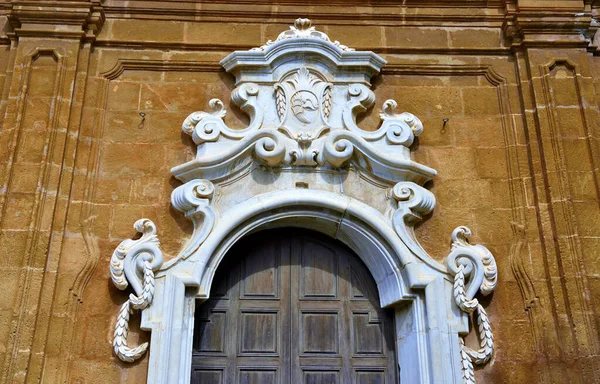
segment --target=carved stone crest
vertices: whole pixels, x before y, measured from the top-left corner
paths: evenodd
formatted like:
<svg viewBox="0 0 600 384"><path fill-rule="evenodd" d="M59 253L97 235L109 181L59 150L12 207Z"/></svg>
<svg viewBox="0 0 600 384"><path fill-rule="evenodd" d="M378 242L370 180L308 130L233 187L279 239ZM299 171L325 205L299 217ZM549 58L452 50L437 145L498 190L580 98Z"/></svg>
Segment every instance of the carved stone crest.
<svg viewBox="0 0 600 384"><path fill-rule="evenodd" d="M327 128L327 119L331 112L331 84L322 80L310 72L306 67L302 66L300 69L286 77L283 81L274 86L276 94L277 109L281 124L280 130L285 133L291 138L300 141L311 141L319 137L322 132Z"/></svg>

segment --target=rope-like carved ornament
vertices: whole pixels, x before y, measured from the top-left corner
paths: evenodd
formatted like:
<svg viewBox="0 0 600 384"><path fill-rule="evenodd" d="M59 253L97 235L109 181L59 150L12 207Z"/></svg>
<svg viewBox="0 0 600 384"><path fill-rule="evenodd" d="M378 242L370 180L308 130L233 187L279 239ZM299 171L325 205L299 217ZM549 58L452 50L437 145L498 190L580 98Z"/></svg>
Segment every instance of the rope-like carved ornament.
<svg viewBox="0 0 600 384"><path fill-rule="evenodd" d="M322 103L322 109L325 122L326 121L328 121L330 116L333 102L332 89L331 85L327 84L329 85L326 85L323 92Z"/></svg>
<svg viewBox="0 0 600 384"><path fill-rule="evenodd" d="M497 270L495 260L493 256L486 247L479 245L472 245L467 241L472 232L466 227L459 227L454 230L452 235L453 241L452 250L447 259L448 268L454 274L453 295L455 303L462 311L477 319L477 331L480 343L479 349L475 350L466 346L462 337L460 341L463 378L465 384L475 384L473 364L480 365L487 363L492 357L494 350L494 341L490 322L485 310L474 296L479 291L486 296L495 289L497 282Z"/></svg>
<svg viewBox="0 0 600 384"><path fill-rule="evenodd" d="M131 284L136 294L130 294L129 299L121 306L117 319L113 342L114 352L121 361L132 362L140 358L147 351L148 343L144 343L134 348L130 348L127 341L128 335L130 314L135 310L142 310L148 307L153 301L155 286L154 271L161 266L163 260L158 241L155 224L150 219L141 219L135 222L134 227L142 236L137 240L124 240L113 253L111 260L110 271L113 284L119 289L124 290Z"/></svg>

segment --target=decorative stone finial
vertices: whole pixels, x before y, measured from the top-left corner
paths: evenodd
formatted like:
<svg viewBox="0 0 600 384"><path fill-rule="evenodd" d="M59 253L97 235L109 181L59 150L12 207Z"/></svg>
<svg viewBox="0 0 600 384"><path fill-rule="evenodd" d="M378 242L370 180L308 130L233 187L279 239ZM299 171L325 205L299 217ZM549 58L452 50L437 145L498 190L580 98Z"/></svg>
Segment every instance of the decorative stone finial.
<svg viewBox="0 0 600 384"><path fill-rule="evenodd" d="M305 31L310 29L314 29L314 27L311 28L311 20L307 18L299 18L295 20L294 25L295 28L300 31Z"/></svg>

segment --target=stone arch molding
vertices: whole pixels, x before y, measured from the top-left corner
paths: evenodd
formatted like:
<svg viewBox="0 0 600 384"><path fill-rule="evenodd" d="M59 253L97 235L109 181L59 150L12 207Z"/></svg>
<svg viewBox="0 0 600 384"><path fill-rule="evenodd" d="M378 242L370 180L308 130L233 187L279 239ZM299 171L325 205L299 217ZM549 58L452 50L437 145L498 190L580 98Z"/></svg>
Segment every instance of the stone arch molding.
<svg viewBox="0 0 600 384"><path fill-rule="evenodd" d="M475 297L476 293L489 294L495 288L497 274L494 256L483 246L469 244L470 229L459 226L452 234L452 247L443 266L425 252L414 235L414 226L435 207L435 196L422 186L436 175L436 171L411 160L409 147L424 128L418 118L410 113L396 113L397 103L391 99L383 103L380 128L369 132L357 127L356 117L376 102L369 81L387 62L373 52L357 51L333 41L313 27L308 19L298 19L290 29L257 49L233 52L220 62L237 80L231 98L251 119L245 129L230 129L223 121L226 111L221 100L211 99L208 112L194 112L185 119L182 128L197 145L197 158L172 169L173 175L184 183L172 192L171 205L194 223L193 236L178 256L164 264L155 225L148 219L139 219L133 227L143 235L137 240L124 240L114 252L111 261L111 277L117 288L126 289L130 284L134 292L119 310L113 344L115 353L121 360L133 362L150 349L148 383L190 383L194 304L208 298L214 274L226 251L239 239L252 231L281 226L304 227L318 230L347 244L361 257L377 283L382 306L395 308L396 338L401 381L413 383L474 383L473 364L484 364L492 358L494 343L487 315ZM151 331L151 343L129 347L127 339L129 316L138 309L142 314L142 329ZM477 349L466 346L463 339L469 332L469 317L473 315L480 343Z"/></svg>

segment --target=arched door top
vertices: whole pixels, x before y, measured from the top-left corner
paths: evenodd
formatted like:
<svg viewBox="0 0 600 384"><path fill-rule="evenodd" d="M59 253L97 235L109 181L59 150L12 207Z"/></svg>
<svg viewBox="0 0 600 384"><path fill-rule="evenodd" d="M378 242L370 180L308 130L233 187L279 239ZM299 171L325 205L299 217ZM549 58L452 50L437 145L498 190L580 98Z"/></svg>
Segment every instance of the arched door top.
<svg viewBox="0 0 600 384"><path fill-rule="evenodd" d="M411 286L424 287L439 274L446 276L445 267L431 259L427 259L430 264L415 262L415 256L389 225L385 217L376 210L357 200L326 191L312 191L301 189L270 192L248 200L242 205L222 214L206 240L196 249L184 252L179 257L166 264L158 272L158 277L172 269L180 276L185 274L189 276L186 281L189 285L199 285L198 297L207 297L214 273L225 253L236 241L247 234L260 229L286 226L313 229L341 241L356 252L367 266L377 283L383 306L389 306L413 296L408 293Z"/></svg>

